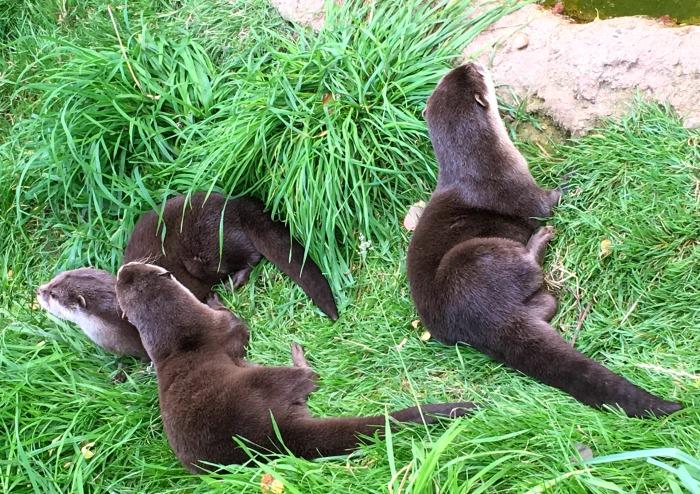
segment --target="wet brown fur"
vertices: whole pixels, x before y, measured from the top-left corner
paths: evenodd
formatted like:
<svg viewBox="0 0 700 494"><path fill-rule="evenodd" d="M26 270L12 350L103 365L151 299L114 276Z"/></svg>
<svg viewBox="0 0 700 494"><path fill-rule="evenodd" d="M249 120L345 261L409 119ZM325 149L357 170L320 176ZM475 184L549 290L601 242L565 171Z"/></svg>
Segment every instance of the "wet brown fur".
<svg viewBox="0 0 700 494"><path fill-rule="evenodd" d="M283 450L273 428L273 417L285 445L293 454L306 458L343 454L358 446L360 436L382 431L385 421L384 416L364 417L316 418L310 415L306 405L307 396L315 389L317 376L309 367L299 346L292 345L293 367L261 367L244 361L249 329L214 297L205 304L199 301L162 267L130 262L118 272L117 293L120 306L139 330L143 342L156 367L162 421L171 447L184 466L194 473L210 468L201 462L221 464L241 464L249 459L248 454L234 442L233 437L238 436L264 450L278 452ZM470 402L421 406L408 408L391 414L394 419L405 422L433 422L435 415L460 416L473 406Z"/></svg>
<svg viewBox="0 0 700 494"><path fill-rule="evenodd" d="M105 350L118 355L131 355L148 361L148 356L142 344L137 329L123 317L116 298L116 277L105 271L92 268L81 268L60 273L50 281L36 290L37 297L42 307L59 318L69 320L80 326L84 333L96 344Z"/></svg>
<svg viewBox="0 0 700 494"><path fill-rule="evenodd" d="M137 222L124 254L123 264L134 261L149 262L167 269L200 300L206 300L214 285L230 277L235 288L246 283L253 268L264 256L296 282L331 319L337 320L338 314L333 295L326 279L311 258L304 259L304 248L291 238L287 226L272 220L261 202L251 197L227 199L222 194L198 192L188 200L183 194L169 199L164 206L161 225L156 211L145 213ZM220 230L224 234L220 242Z"/></svg>
<svg viewBox="0 0 700 494"><path fill-rule="evenodd" d="M526 161L510 141L498 113L490 76L481 65L470 63L454 69L443 78L430 97L424 113L439 166L438 184L418 224L408 250L407 269L413 299L423 322L435 338L447 344L466 343L491 357L561 390L590 406L618 405L630 416L665 415L681 409L680 405L654 396L578 352L548 324L556 310L556 300L544 287L541 265L547 243L553 235L551 227L540 228L539 218L547 218L560 199L560 191L543 189L537 186L529 172Z"/></svg>

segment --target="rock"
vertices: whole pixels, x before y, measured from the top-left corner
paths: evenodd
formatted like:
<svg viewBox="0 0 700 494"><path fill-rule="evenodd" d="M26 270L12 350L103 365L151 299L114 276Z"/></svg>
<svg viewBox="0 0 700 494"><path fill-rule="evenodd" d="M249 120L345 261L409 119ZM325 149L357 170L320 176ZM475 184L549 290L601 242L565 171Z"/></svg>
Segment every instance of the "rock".
<svg viewBox="0 0 700 494"><path fill-rule="evenodd" d="M548 115L560 126L575 134L581 134L592 128L601 117L620 116L627 112L631 101L637 93L650 100L669 103L684 120L686 127L700 126L700 50L700 26L667 27L653 19L641 17L623 17L578 24L531 3L503 18L480 34L464 51L465 58L476 58L491 68L496 86L507 86L518 97L527 99L527 109ZM527 50L515 49L518 35L528 38Z"/></svg>
<svg viewBox="0 0 700 494"><path fill-rule="evenodd" d="M687 129L696 129L700 128L700 115L689 117L688 117L684 119L684 127Z"/></svg>
<svg viewBox="0 0 700 494"><path fill-rule="evenodd" d="M316 31L320 30L323 25L325 19L324 0L270 0L271 5L278 10L281 16L286 20L310 27Z"/></svg>
<svg viewBox="0 0 700 494"><path fill-rule="evenodd" d="M529 43L529 39L526 35L522 33L518 33L513 37L512 44L513 47L518 50L521 50L527 47Z"/></svg>

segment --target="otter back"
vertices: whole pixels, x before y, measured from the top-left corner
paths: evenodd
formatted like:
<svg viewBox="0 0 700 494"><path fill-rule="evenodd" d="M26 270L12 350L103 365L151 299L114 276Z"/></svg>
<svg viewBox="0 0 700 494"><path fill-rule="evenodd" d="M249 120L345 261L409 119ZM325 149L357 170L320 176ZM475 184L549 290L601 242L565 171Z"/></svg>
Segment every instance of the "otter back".
<svg viewBox="0 0 700 494"><path fill-rule="evenodd" d="M163 268L154 265L130 263L123 266L118 273L117 294L120 305L138 328L147 351L154 361L157 373L161 414L170 445L182 464L193 473L209 468L203 463L230 464L247 462L250 456L232 438L241 437L257 451L283 452L285 447L295 455L306 458L343 454L360 444L360 436L383 431L385 416L317 418L311 416L306 404L307 397L316 387L317 376L310 368L299 345L292 344L293 367L263 367L248 363L243 358L248 339L248 328L214 297L203 304ZM391 414L394 419L403 422L432 423L439 416L457 418L474 406L470 403L445 403L408 408ZM278 440L275 425L281 435L282 443Z"/></svg>
<svg viewBox="0 0 700 494"><path fill-rule="evenodd" d="M418 224L408 249L407 268L412 297L423 322L435 338L449 344L466 343L495 359L570 394L582 402L595 407L607 405L619 406L630 416L664 415L679 410L681 406L652 395L578 352L548 324L556 310L556 300L544 287L541 265L547 244L554 234L552 227L539 228L538 218L548 217L560 198L560 191L539 188L529 172L526 161L511 142L498 113L493 85L486 70L478 64L470 63L452 70L444 77L430 96L424 113L439 166L438 184Z"/></svg>
<svg viewBox="0 0 700 494"><path fill-rule="evenodd" d="M329 284L316 264L308 257L304 263L304 248L290 237L288 229L282 224L272 220L260 201L249 197L227 199L220 194L199 192L193 195L189 201L183 194L170 199L164 205L161 224L155 211L146 212L137 222L124 254L123 263L138 261L156 264L168 270L200 300L205 300L214 285L230 277L235 287L245 284L253 267L265 257L296 282L325 313L334 320L339 316Z"/></svg>

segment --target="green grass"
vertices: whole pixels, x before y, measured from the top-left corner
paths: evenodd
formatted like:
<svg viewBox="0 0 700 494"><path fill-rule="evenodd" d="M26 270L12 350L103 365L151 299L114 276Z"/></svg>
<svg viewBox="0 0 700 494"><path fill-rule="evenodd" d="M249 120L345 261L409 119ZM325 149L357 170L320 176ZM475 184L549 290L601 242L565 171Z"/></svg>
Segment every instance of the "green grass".
<svg viewBox="0 0 700 494"><path fill-rule="evenodd" d="M108 13L102 1L20 2L11 16L0 13L6 59L0 78L0 208L0 492L260 492L261 475L269 472L284 483L286 493L577 492L692 492L699 478L694 458L700 457L700 244L700 135L687 131L667 109L636 103L629 116L578 139L541 148L519 141L540 184L553 187L564 174L574 171L570 190L552 221L558 232L547 256L548 281L561 302L555 326L581 350L653 392L684 403L687 408L670 418L644 421L589 409L567 396L494 363L470 349L420 342L407 286L404 258L409 238L400 225L408 204L429 194L437 171L420 113L426 97L461 44L478 30L477 24L459 25L460 9L420 12L389 22L379 14L337 18L319 35L285 24L261 2L196 1L115 4L112 11L140 89L126 66ZM297 287L267 264L256 269L250 283L234 294L222 289L224 300L251 325L250 359L265 365L289 364L289 342L300 341L322 382L308 404L317 415L373 414L422 402L473 400L483 405L474 416L441 426L404 428L348 457L311 462L285 456L245 467L230 467L228 474L194 477L184 472L169 449L160 424L155 376L135 360L115 358L95 348L76 328L32 308L33 289L60 270L90 264L114 270L135 217L171 191L184 191L211 186L234 194L253 189L310 245L312 254L329 253L324 266L343 296L342 315L334 325L320 314ZM508 124L517 140L518 126L538 121L516 108L506 108ZM575 457L578 443L591 447L595 457L623 453L586 466ZM359 233L372 241L365 255L358 252ZM119 361L125 366L126 382L114 382ZM86 460L80 450L90 443L95 456ZM600 255L603 240L612 242L609 255ZM418 36L422 31L437 35L433 43Z"/></svg>

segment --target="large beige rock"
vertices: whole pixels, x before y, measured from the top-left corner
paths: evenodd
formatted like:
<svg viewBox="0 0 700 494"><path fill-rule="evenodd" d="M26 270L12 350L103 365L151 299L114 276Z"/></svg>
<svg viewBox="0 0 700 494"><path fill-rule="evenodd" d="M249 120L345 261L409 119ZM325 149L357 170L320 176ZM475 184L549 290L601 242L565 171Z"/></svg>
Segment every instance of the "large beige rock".
<svg viewBox="0 0 700 494"><path fill-rule="evenodd" d="M322 27L325 18L324 5L324 0L270 0L271 5L276 8L284 19L306 26L310 26L317 31Z"/></svg>
<svg viewBox="0 0 700 494"><path fill-rule="evenodd" d="M617 116L625 112L637 91L649 99L669 103L683 118L687 127L700 127L700 26L669 27L651 19L639 17L623 17L579 25L534 5L528 5L504 18L485 31L466 48L464 54L470 58L478 58L491 68L495 84L509 86L518 96L528 98L528 108L549 115L560 125L574 133L581 133L591 128L601 116Z"/></svg>

